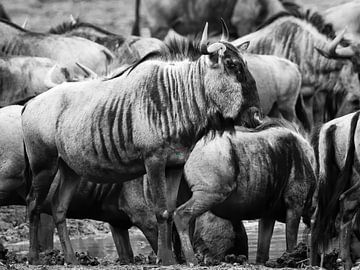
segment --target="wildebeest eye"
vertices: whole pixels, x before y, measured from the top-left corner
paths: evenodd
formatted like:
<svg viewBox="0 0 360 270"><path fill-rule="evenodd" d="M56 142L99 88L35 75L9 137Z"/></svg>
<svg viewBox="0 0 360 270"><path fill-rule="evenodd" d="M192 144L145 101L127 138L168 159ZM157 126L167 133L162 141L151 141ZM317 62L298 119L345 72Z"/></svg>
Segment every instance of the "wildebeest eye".
<svg viewBox="0 0 360 270"><path fill-rule="evenodd" d="M234 69L236 68L236 64L231 60L232 59L226 58L224 61L225 66L230 69Z"/></svg>

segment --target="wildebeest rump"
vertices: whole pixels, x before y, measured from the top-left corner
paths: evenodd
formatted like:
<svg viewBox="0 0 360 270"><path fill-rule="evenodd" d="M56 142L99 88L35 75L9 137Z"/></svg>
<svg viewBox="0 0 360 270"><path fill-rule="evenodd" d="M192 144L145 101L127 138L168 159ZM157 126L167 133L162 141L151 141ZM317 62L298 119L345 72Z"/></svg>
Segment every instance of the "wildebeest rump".
<svg viewBox="0 0 360 270"><path fill-rule="evenodd" d="M83 74L81 70L76 64L76 62L83 64L94 70L98 74L106 74L108 66L111 62L113 58L113 55L107 48L96 43L79 37L66 37L59 35L37 33L26 30L17 25L7 21L0 20L0 32L1 36L0 41L0 51L6 55L19 55L45 57L52 59L58 62L59 64L68 68L72 76L79 74Z"/></svg>
<svg viewBox="0 0 360 270"><path fill-rule="evenodd" d="M352 221L355 214L358 210L359 204L360 187L359 176L359 159L360 155L359 140L360 131L359 118L360 112L356 112L330 121L323 125L314 136L313 140L317 155L318 165L319 183L315 198L316 208L314 216L314 222L312 230L312 264L318 264L318 260L317 253L320 251L324 252L328 246L331 239L340 233L340 256L345 263L345 269L351 269L352 262L350 255L350 237Z"/></svg>
<svg viewBox="0 0 360 270"><path fill-rule="evenodd" d="M326 50L331 40L318 31L316 27L304 19L296 18L292 16L286 16L275 19L269 24L265 26L261 29L253 33L240 38L233 42L234 46L240 46L243 42L250 41L249 52L261 54L273 54L280 57L284 57L295 63L299 66L302 76L302 87L301 92L304 98L306 108L308 116L312 123L321 123L351 112L359 109L360 99L360 85L358 77L357 68L358 63L343 59L329 59L320 54L316 48ZM343 48L339 45L339 49Z"/></svg>
<svg viewBox="0 0 360 270"><path fill-rule="evenodd" d="M298 228L301 216L303 215L308 225L310 224L310 212L312 195L316 184L315 174L312 165L315 159L312 147L301 135L289 129L279 126L266 127L267 122L257 130L251 131L242 128L236 129L234 134L226 132L221 135L216 135L214 139L204 138L197 143L185 164L184 171L186 180L192 192L192 198L175 210L174 215L174 221L178 230L182 244L185 257L194 256L189 236L189 222L206 211L210 210L218 216L236 222L246 219L254 219L261 218L259 229L257 263L263 263L267 261L269 254L269 248L275 219L286 223L286 233L287 251L292 251L296 244Z"/></svg>
<svg viewBox="0 0 360 270"><path fill-rule="evenodd" d="M56 34L60 34L68 36L76 36L85 38L100 44L112 51L116 57L112 66L118 66L126 64L131 64L142 58L150 52L157 51L162 48L163 44L161 41L155 38L151 38L132 36L124 36L110 32L90 23L84 22L78 19L66 22L58 26L50 29L49 33Z"/></svg>
<svg viewBox="0 0 360 270"><path fill-rule="evenodd" d="M178 168L183 165L196 140L208 130L230 128L235 124L244 123L254 127L259 124L259 100L254 79L249 72L239 51L225 40L207 46L207 28L206 26L199 47L188 41L180 43L176 41L169 45L165 55L141 61L116 77L105 80L96 80L78 83L67 83L56 87L38 96L25 106L22 117L25 146L32 174L32 187L28 198L30 225L30 262L35 263L38 259L36 230L40 206L45 198L56 171L60 170L62 184L54 203L54 216L64 252L66 261L75 263L76 261L66 229L65 214L80 177L102 182L114 182L130 180L147 173L152 194L155 199L155 211L158 223L159 236L158 245L158 258L166 265L174 262L171 246L171 224L168 220L176 202L177 183L182 172ZM170 169L170 178L176 178L166 181L165 168Z"/></svg>
<svg viewBox="0 0 360 270"><path fill-rule="evenodd" d="M80 219L89 218L109 223L119 258L123 262L130 263L133 259L133 254L129 239L128 229L132 226L137 226L145 235L154 251L157 252L157 233L156 220L148 187L141 176L139 179L119 184L97 184L82 179L77 189L71 202L67 213L67 217ZM13 205L27 205L25 200L28 189L23 177L23 172L25 168L21 122L21 114L22 106L10 106L0 109L0 160L3 165L0 168L0 206ZM51 187L45 203L40 212L51 214L51 209L50 202L60 184L60 179L58 174ZM45 235L40 235L41 241ZM45 240L40 243L45 244Z"/></svg>
<svg viewBox="0 0 360 270"><path fill-rule="evenodd" d="M302 125L306 130L310 130L310 123L304 110L302 98L300 94L301 81L301 74L297 65L286 59L271 55L264 55L245 53L244 57L247 62L250 71L256 82L260 100L261 107L264 114L273 117L283 116L287 120L291 122L295 122ZM296 111L294 106L298 103L302 108Z"/></svg>

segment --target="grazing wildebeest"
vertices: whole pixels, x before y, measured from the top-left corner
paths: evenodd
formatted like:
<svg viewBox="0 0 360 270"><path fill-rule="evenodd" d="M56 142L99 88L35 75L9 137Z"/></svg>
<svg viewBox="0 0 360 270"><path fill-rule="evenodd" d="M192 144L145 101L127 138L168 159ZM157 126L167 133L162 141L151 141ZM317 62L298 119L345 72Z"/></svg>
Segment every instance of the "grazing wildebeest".
<svg viewBox="0 0 360 270"><path fill-rule="evenodd" d="M253 33L240 38L232 43L236 46L241 46L242 42L251 41L249 52L261 54L271 54L286 58L295 63L299 66L302 76L302 87L301 92L304 98L306 108L308 116L312 123L324 122L339 116L347 114L360 108L360 85L358 75L358 64L357 57L352 51L352 55L346 53L344 50L351 50L338 45L341 39L341 35L332 41L318 31L316 27L304 19L297 18L292 16L283 16L275 19L270 23L259 30ZM328 53L321 52L328 51Z"/></svg>
<svg viewBox="0 0 360 270"><path fill-rule="evenodd" d="M318 264L318 258L317 253L320 251L325 252L332 238L340 234L340 255L345 265L346 270L351 269L352 262L350 255L350 241L351 229L353 218L359 208L360 198L359 164L360 150L359 138L360 132L359 118L360 112L356 112L333 120L326 123L316 132L313 138L318 164L319 185L316 194L316 207L312 231L312 264Z"/></svg>
<svg viewBox="0 0 360 270"><path fill-rule="evenodd" d="M171 214L175 207L178 184L183 165L196 141L209 130L232 128L234 124L258 125L260 121L259 99L255 81L248 70L240 52L228 42L222 40L207 46L207 24L198 46L188 40L169 42L164 53L149 55L114 78L75 83L65 83L32 99L25 107L22 116L25 147L32 175L32 186L28 199L30 227L30 244L29 259L32 264L38 262L37 241L37 229L39 211L57 170L61 173L62 183L53 203L53 214L67 262L77 263L66 229L65 215L73 194L81 177L104 183L131 180L146 173L151 188L158 225L158 259L164 264L173 264L174 260L171 245ZM168 181L165 175L165 168L169 168Z"/></svg>
<svg viewBox="0 0 360 270"><path fill-rule="evenodd" d="M119 184L97 184L82 179L77 189L71 202L66 217L79 219L88 218L103 221L109 223L119 258L123 262L129 262L133 261L133 254L129 239L128 229L132 226L137 226L145 235L154 251L157 252L157 235L156 218L152 208L151 198L147 187L146 178L143 180L141 176L139 179ZM25 200L28 188L24 180L23 173L25 168L23 142L21 123L21 114L22 106L10 106L0 109L0 160L2 165L0 168L0 206L13 205L27 205ZM60 185L60 179L58 174L51 187L45 203L42 208L41 212L51 214L51 199ZM41 244L46 244L43 240L44 235L40 235Z"/></svg>
<svg viewBox="0 0 360 270"><path fill-rule="evenodd" d="M76 64L76 62L83 64L94 70L99 74L106 74L109 65L114 57L110 50L101 45L79 37L68 37L52 34L37 33L26 30L17 25L7 21L0 20L0 51L6 55L19 55L45 57L52 59L58 62L59 64L68 68L72 76L79 74L83 74L81 70Z"/></svg>
<svg viewBox="0 0 360 270"><path fill-rule="evenodd" d="M124 36L110 32L106 30L87 22L83 22L78 19L69 21L50 29L49 33L56 34L60 34L70 36L77 36L85 38L100 44L106 47L113 52L116 57L112 66L117 66L125 64L130 64L142 58L147 54L153 51L158 51L163 45L162 41L155 38L151 38L132 36Z"/></svg>
<svg viewBox="0 0 360 270"><path fill-rule="evenodd" d="M237 37L252 32L266 20L279 12L284 11L282 4L277 0L207 0L203 1L191 0L172 1L162 0L148 0L144 1L146 9L146 17L150 30L151 36L156 37L163 40L171 28L181 35L189 35L198 33L203 24L208 21L211 28L215 30L214 35L220 33L218 21L223 17L230 29L230 33L232 37ZM140 0L137 0L135 10L135 22L133 28L132 35L140 35L139 27L140 19L139 13L140 5Z"/></svg>
<svg viewBox="0 0 360 270"><path fill-rule="evenodd" d="M186 180L192 192L191 199L176 209L173 217L182 243L183 251L187 261L194 261L195 259L189 236L189 222L206 211L211 210L215 215L235 222L247 219L254 219L261 218L259 229L257 263L265 263L269 255L269 248L275 220L286 222L286 233L287 251L292 251L296 244L298 228L302 214L309 225L310 221L310 212L312 195L316 182L314 170L312 166L315 159L312 147L300 134L283 126L288 124L277 125L271 122L262 125L254 130L249 130L239 127L233 134L226 132L221 135L217 134L214 139L204 138L196 144L185 165L184 172Z"/></svg>
<svg viewBox="0 0 360 270"><path fill-rule="evenodd" d="M20 100L25 100L46 91L54 86L54 83L60 83L72 80L69 72L66 67L62 67L53 60L41 57L17 56L5 56L0 58L0 107L3 107L8 104L15 103Z"/></svg>

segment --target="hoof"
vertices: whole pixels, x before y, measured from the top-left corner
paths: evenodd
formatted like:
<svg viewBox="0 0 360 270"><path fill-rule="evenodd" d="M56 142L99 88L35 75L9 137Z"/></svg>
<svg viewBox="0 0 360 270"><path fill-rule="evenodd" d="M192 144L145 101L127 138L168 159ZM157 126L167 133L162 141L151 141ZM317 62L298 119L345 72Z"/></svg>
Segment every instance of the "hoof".
<svg viewBox="0 0 360 270"><path fill-rule="evenodd" d="M41 265L41 263L39 259L40 258L28 258L28 261L29 265Z"/></svg>
<svg viewBox="0 0 360 270"><path fill-rule="evenodd" d="M172 252L167 252L164 254L159 254L157 257L156 263L165 266L173 265L178 264L173 256Z"/></svg>

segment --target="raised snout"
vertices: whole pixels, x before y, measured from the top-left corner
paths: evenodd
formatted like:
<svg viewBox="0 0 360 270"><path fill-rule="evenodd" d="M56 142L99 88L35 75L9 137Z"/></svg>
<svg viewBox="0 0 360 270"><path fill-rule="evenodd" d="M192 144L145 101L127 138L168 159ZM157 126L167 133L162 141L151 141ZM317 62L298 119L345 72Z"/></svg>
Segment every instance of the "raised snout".
<svg viewBox="0 0 360 270"><path fill-rule="evenodd" d="M237 125L241 125L250 128L254 128L258 126L263 123L263 118L261 110L257 107L250 107L242 112L240 115L239 121L235 121Z"/></svg>

